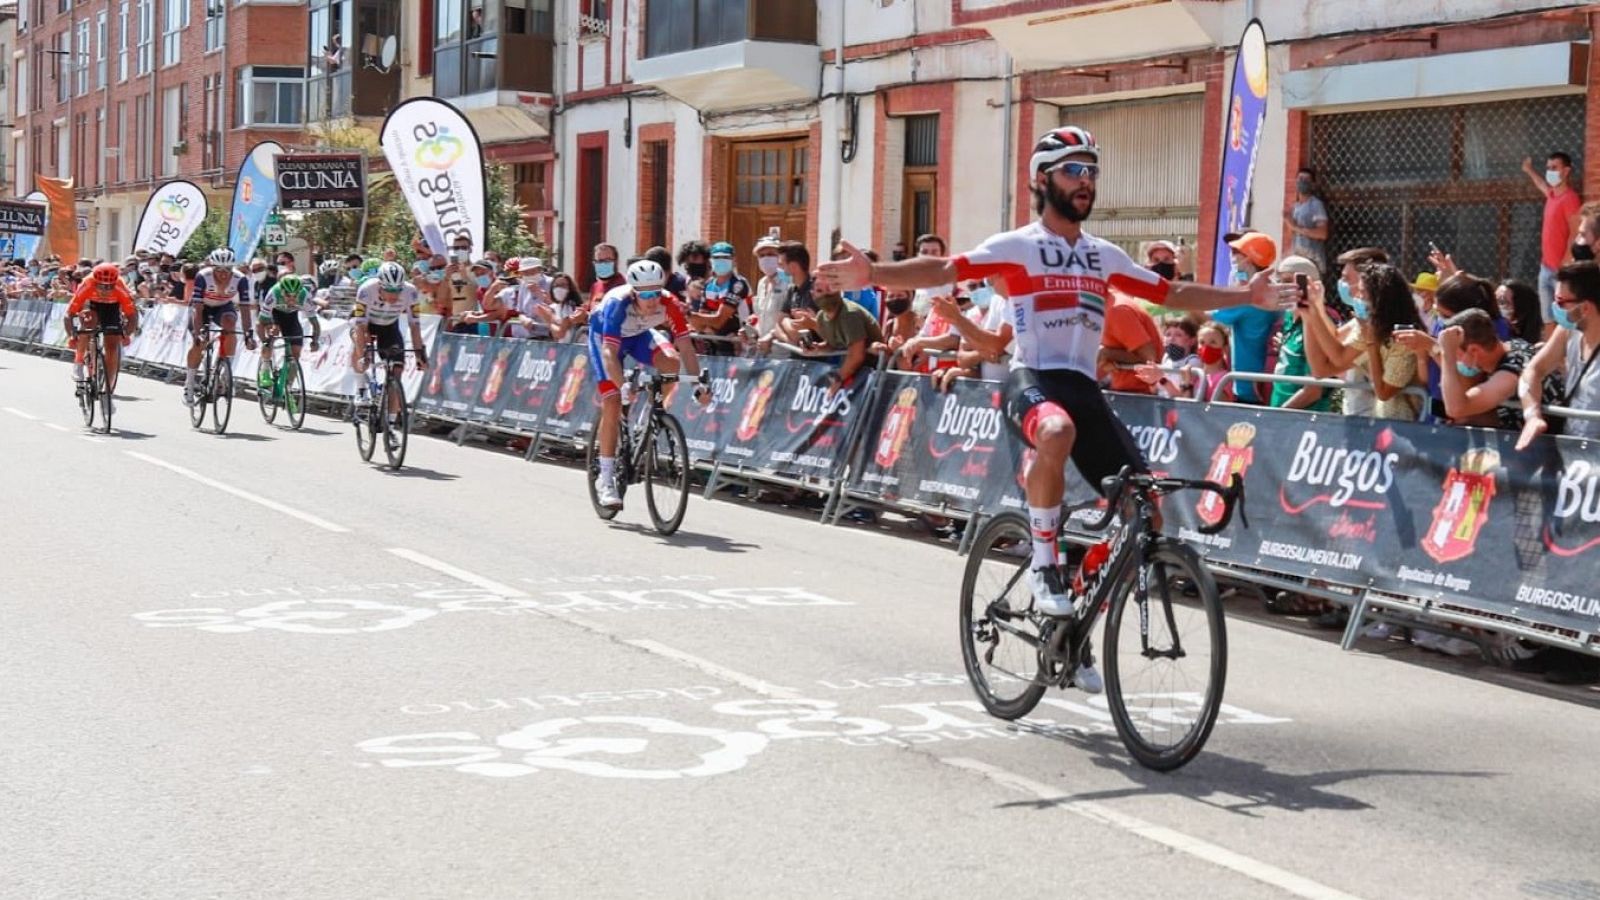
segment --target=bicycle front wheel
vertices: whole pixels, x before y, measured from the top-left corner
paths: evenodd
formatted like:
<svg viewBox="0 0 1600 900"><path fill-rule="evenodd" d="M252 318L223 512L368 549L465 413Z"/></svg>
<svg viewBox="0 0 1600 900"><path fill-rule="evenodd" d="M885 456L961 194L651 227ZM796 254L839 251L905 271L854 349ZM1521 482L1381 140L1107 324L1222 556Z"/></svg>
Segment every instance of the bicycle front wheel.
<svg viewBox="0 0 1600 900"><path fill-rule="evenodd" d="M374 400L369 400L364 404L353 398L351 419L353 423L360 456L364 462L370 462L377 444L377 434L380 429L379 422Z"/></svg>
<svg viewBox="0 0 1600 900"><path fill-rule="evenodd" d="M398 471L404 461L408 444L409 426L409 413L406 404L402 384L398 379L391 378L386 381L383 393L383 404L381 417L384 447L390 467Z"/></svg>
<svg viewBox="0 0 1600 900"><path fill-rule="evenodd" d="M260 411L265 422L269 424L274 423L279 407L279 395L281 391L269 346L262 349L256 381L256 392Z"/></svg>
<svg viewBox="0 0 1600 900"><path fill-rule="evenodd" d="M288 415L291 428L295 430L301 429L305 420L307 401L302 369L298 359L291 359L283 371L286 375L282 380L283 405Z"/></svg>
<svg viewBox="0 0 1600 900"><path fill-rule="evenodd" d="M662 535L671 535L682 525L689 499L690 461L685 436L680 423L670 413L660 413L655 416L652 436L645 461L646 495L648 510L654 527Z"/></svg>
<svg viewBox="0 0 1600 900"><path fill-rule="evenodd" d="M1046 690L1039 673L1039 631L1037 621L1030 616L1032 601L1026 575L1031 562L1031 538L1028 524L1019 514L1005 513L994 517L983 527L970 550L961 588L959 621L963 660L972 687L988 713L1010 721L1026 715L1037 705Z"/></svg>
<svg viewBox="0 0 1600 900"><path fill-rule="evenodd" d="M215 434L224 434L231 417L233 390L233 381L231 367L231 360L224 358L218 360L212 379L211 413Z"/></svg>
<svg viewBox="0 0 1600 900"><path fill-rule="evenodd" d="M202 360L202 364L196 375L194 388L192 392L193 402L189 409L191 424L194 429L199 429L203 426L212 391L211 378L211 361L208 356Z"/></svg>
<svg viewBox="0 0 1600 900"><path fill-rule="evenodd" d="M1161 539L1143 560L1147 594L1140 598L1138 571L1130 571L1117 586L1111 601L1104 641L1105 678L1110 711L1117 731L1132 756L1147 768L1165 772L1181 767L1200 752L1212 731L1221 706L1227 670L1226 631L1223 609L1215 581L1196 553L1184 543Z"/></svg>
<svg viewBox="0 0 1600 900"><path fill-rule="evenodd" d="M103 351L97 348L95 352L96 371L94 377L95 389L99 402L102 424L102 431L108 435L112 429L113 397L110 374Z"/></svg>

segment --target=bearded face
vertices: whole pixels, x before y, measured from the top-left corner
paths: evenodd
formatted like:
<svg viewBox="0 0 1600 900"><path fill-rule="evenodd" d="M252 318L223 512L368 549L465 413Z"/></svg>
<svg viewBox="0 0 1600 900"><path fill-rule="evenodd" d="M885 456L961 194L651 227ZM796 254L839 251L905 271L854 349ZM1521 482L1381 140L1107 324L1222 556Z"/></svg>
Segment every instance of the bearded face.
<svg viewBox="0 0 1600 900"><path fill-rule="evenodd" d="M1070 222L1080 223L1090 218L1097 194L1095 181L1085 178L1071 178L1058 169L1043 173L1034 186L1036 212L1042 213L1046 204L1058 214Z"/></svg>

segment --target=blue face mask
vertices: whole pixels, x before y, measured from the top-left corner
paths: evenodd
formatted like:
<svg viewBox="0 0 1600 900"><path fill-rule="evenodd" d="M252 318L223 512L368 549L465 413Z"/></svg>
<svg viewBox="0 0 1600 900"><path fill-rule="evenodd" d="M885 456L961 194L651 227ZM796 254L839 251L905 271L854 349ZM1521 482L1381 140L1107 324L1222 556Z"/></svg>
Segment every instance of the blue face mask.
<svg viewBox="0 0 1600 900"><path fill-rule="evenodd" d="M971 293L970 298L973 304L981 309L987 309L993 299L994 295L993 289L987 286L983 286L976 289Z"/></svg>
<svg viewBox="0 0 1600 900"><path fill-rule="evenodd" d="M733 270L734 264L732 259L722 258L713 258L711 261L711 269L713 273L719 276L730 274Z"/></svg>
<svg viewBox="0 0 1600 900"><path fill-rule="evenodd" d="M1571 317L1566 308L1556 303L1552 308L1553 319L1558 326L1570 331L1577 330L1577 324Z"/></svg>
<svg viewBox="0 0 1600 900"><path fill-rule="evenodd" d="M1349 304L1356 319L1360 321L1365 321L1369 318L1370 312L1366 301L1356 298L1350 298Z"/></svg>
<svg viewBox="0 0 1600 900"><path fill-rule="evenodd" d="M1456 369L1461 376L1469 378L1473 378L1482 374L1482 370L1476 367L1471 366L1459 361L1456 364Z"/></svg>
<svg viewBox="0 0 1600 900"><path fill-rule="evenodd" d="M786 288L791 285L792 279L786 269L780 268L773 277L776 283L779 288Z"/></svg>
<svg viewBox="0 0 1600 900"><path fill-rule="evenodd" d="M492 282L489 276L477 276L477 283L480 288L488 288Z"/></svg>
<svg viewBox="0 0 1600 900"><path fill-rule="evenodd" d="M606 279L613 277L616 273L616 265L614 261L597 261L595 264L595 270L597 278Z"/></svg>

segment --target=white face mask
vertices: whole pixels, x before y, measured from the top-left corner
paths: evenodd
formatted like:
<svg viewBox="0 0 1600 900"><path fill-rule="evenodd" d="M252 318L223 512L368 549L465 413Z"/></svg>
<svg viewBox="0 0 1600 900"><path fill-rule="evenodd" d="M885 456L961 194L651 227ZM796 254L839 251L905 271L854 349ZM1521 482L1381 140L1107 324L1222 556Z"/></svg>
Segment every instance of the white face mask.
<svg viewBox="0 0 1600 900"><path fill-rule="evenodd" d="M779 264L779 257L775 256L764 256L758 258L758 265L761 271L767 276L771 276L778 270Z"/></svg>
<svg viewBox="0 0 1600 900"><path fill-rule="evenodd" d="M569 289L564 286L559 286L552 289L552 297L558 302L564 302L569 294Z"/></svg>

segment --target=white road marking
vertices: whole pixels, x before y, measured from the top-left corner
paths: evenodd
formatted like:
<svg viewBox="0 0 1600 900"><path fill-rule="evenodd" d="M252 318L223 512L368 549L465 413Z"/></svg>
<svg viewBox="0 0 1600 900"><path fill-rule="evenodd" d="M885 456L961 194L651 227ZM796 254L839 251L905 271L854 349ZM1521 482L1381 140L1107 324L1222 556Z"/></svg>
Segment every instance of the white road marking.
<svg viewBox="0 0 1600 900"><path fill-rule="evenodd" d="M674 660L717 678L743 687L756 693L776 699L797 699L800 695L794 690L776 685L649 639L626 639L622 643Z"/></svg>
<svg viewBox="0 0 1600 900"><path fill-rule="evenodd" d="M3 408L8 412L23 419L31 421L38 421L39 417L26 412L17 408L8 406Z"/></svg>
<svg viewBox="0 0 1600 900"><path fill-rule="evenodd" d="M93 437L86 435L79 435L80 439L89 442L99 444L106 443L103 439Z"/></svg>
<svg viewBox="0 0 1600 900"><path fill-rule="evenodd" d="M406 548L387 548L387 552L422 566L464 582L481 588L494 595L505 598L524 598L529 596L526 592L463 569L446 562Z"/></svg>
<svg viewBox="0 0 1600 900"><path fill-rule="evenodd" d="M959 757L940 757L940 761L950 766L976 772L1003 786L1058 804L1058 808L1098 823L1120 829L1176 851L1229 870L1297 896L1314 900L1357 900L1354 896L1288 871L1172 829L1151 823L1092 801L1071 799L1070 795L1056 788L974 759Z"/></svg>
<svg viewBox="0 0 1600 900"><path fill-rule="evenodd" d="M129 456L166 469L201 484L297 519L324 530L336 533L346 533L351 530L345 527L262 496L213 479L191 470L136 451L123 451Z"/></svg>
<svg viewBox="0 0 1600 900"><path fill-rule="evenodd" d="M53 422L44 422L45 427L50 428L57 431L70 433L71 429Z"/></svg>

